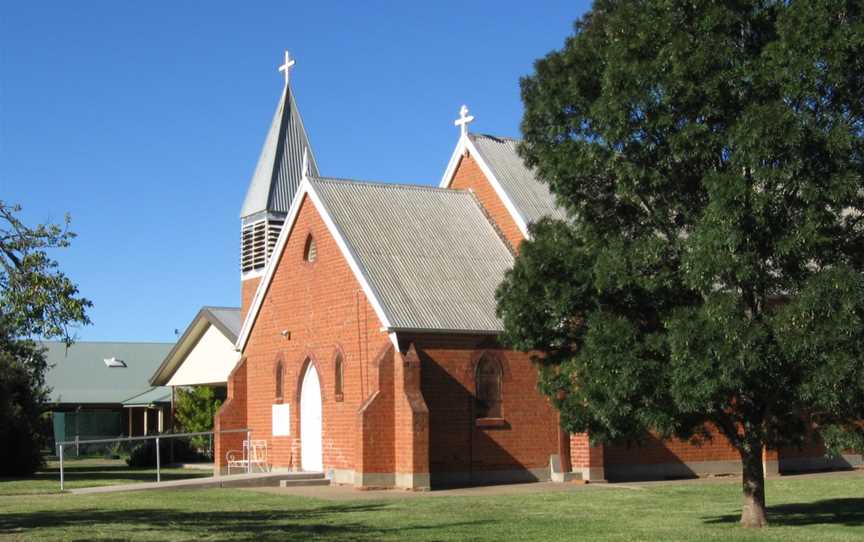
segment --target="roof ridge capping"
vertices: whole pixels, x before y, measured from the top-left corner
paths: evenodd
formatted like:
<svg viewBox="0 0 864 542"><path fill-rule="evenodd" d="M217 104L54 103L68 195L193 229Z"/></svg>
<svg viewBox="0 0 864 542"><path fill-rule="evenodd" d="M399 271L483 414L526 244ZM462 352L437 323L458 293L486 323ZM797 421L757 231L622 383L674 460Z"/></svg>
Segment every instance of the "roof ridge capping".
<svg viewBox="0 0 864 542"><path fill-rule="evenodd" d="M478 138L484 138L496 140L502 142L514 142L518 143L524 141L521 139L508 136L500 136L492 134L482 133L469 133L469 137Z"/></svg>
<svg viewBox="0 0 864 542"><path fill-rule="evenodd" d="M332 177L313 177L311 176L307 179L312 183L324 183L344 185L367 186L424 191L449 193L460 194L467 194L469 190L445 188L430 185L367 180Z"/></svg>

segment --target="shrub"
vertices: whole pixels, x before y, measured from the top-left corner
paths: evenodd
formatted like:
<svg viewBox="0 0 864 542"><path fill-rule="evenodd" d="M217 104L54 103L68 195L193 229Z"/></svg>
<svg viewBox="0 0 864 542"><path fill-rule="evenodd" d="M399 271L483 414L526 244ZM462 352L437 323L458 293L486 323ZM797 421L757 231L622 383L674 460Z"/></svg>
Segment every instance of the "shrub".
<svg viewBox="0 0 864 542"><path fill-rule="evenodd" d="M166 439L160 439L159 447L160 451L160 461L163 466L172 462L172 445L173 447L173 462L186 461L199 461L203 459L203 455L193 448L187 440L180 438ZM126 459L127 466L137 468L151 468L156 466L156 451L155 438L150 440L140 441L132 447L130 454Z"/></svg>

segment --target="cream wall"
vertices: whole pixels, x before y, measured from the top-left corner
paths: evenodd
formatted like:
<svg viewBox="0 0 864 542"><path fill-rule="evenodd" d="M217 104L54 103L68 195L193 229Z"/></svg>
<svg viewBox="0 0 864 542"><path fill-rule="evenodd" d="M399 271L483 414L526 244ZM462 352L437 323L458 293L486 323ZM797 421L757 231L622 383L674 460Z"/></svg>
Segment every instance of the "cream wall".
<svg viewBox="0 0 864 542"><path fill-rule="evenodd" d="M176 386L210 384L225 384L230 373L240 358L240 352L236 351L232 342L221 333L214 325L210 325L198 342L191 350L167 384L169 386Z"/></svg>

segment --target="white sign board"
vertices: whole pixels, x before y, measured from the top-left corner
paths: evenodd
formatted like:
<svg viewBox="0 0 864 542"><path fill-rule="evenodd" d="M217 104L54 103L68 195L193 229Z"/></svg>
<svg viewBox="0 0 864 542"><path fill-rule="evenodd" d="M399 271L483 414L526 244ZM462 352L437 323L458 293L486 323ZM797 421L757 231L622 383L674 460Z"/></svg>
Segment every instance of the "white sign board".
<svg viewBox="0 0 864 542"><path fill-rule="evenodd" d="M272 404L272 436L290 436L290 404Z"/></svg>

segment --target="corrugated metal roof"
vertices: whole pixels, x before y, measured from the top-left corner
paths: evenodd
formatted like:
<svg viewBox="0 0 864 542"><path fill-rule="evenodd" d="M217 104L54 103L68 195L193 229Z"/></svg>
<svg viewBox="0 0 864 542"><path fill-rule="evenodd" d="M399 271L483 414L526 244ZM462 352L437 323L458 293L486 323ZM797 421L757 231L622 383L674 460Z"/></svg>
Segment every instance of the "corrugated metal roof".
<svg viewBox="0 0 864 542"><path fill-rule="evenodd" d="M214 318L211 320L214 324L221 323L223 327L219 327L232 343L236 341L242 324L240 308L228 307L216 307L209 306L201 308Z"/></svg>
<svg viewBox="0 0 864 542"><path fill-rule="evenodd" d="M308 148L310 174L318 175L317 165L305 129L303 122L290 87L286 85L280 98L248 189L241 212L241 217L246 217L263 212L287 213L302 176L303 150Z"/></svg>
<svg viewBox="0 0 864 542"><path fill-rule="evenodd" d="M360 182L316 177L310 182L362 269L391 324L395 329L441 331L498 332L503 328L495 313L495 291L506 270L512 266L513 256L488 220L473 196L468 192L412 185Z"/></svg>
<svg viewBox="0 0 864 542"><path fill-rule="evenodd" d="M163 403L171 401L171 392L169 387L155 387L127 399L121 403L125 406L145 406L156 403Z"/></svg>
<svg viewBox="0 0 864 542"><path fill-rule="evenodd" d="M540 181L532 170L526 166L516 150L519 141L515 139L470 133L469 137L481 156L511 199L527 224L546 216L563 219L567 217L563 209L556 205L554 196L550 193L547 184Z"/></svg>
<svg viewBox="0 0 864 542"><path fill-rule="evenodd" d="M46 341L42 343L47 349L46 356L51 367L46 376L46 382L51 389L51 403L94 404L119 404L130 398L152 389L148 379L172 347L171 343L77 342L67 349L63 342ZM127 367L107 367L104 360L112 357L125 363ZM169 394L168 388L157 388Z"/></svg>

